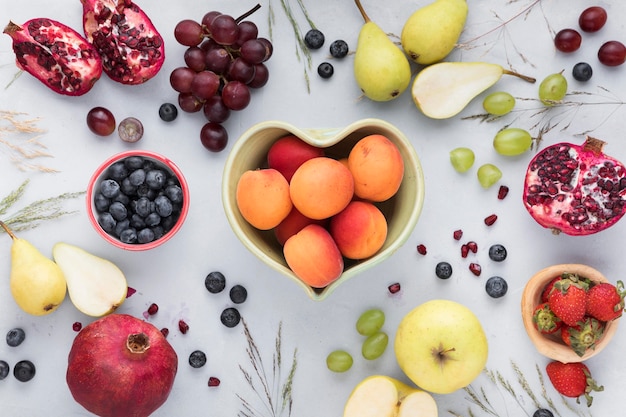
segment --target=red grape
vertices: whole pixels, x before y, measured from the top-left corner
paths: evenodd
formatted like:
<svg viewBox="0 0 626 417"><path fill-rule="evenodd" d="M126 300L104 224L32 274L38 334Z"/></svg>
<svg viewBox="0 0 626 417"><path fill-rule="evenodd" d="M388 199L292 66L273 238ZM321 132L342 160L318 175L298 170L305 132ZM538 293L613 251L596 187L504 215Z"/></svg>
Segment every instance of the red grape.
<svg viewBox="0 0 626 417"><path fill-rule="evenodd" d="M240 49L241 57L242 58L249 63L254 64L260 63L264 61L267 53L267 50L264 42L257 39L252 39L247 41L242 44Z"/></svg>
<svg viewBox="0 0 626 417"><path fill-rule="evenodd" d="M206 13L203 17L201 21L203 26L209 27L213 19L218 16L222 13L218 11L211 11Z"/></svg>
<svg viewBox="0 0 626 417"><path fill-rule="evenodd" d="M231 61L231 57L229 51L222 47L210 49L206 54L205 61L206 69L210 70L218 74L223 73L228 67Z"/></svg>
<svg viewBox="0 0 626 417"><path fill-rule="evenodd" d="M563 29L557 33L554 40L555 46L559 51L568 53L573 52L579 49L582 41L582 37L576 30L572 29Z"/></svg>
<svg viewBox="0 0 626 417"><path fill-rule="evenodd" d="M201 142L206 149L213 152L219 152L223 150L226 146L228 141L228 134L226 130L222 125L217 123L211 122L207 123L201 128L200 135Z"/></svg>
<svg viewBox="0 0 626 417"><path fill-rule="evenodd" d="M258 36L258 28L256 24L250 21L243 21L238 24L239 28L239 32L236 44L240 46L244 44L248 40L256 39Z"/></svg>
<svg viewBox="0 0 626 417"><path fill-rule="evenodd" d="M237 111L243 109L248 106L250 99L250 92L248 87L243 83L239 81L229 81L222 90L222 99L224 103L229 109Z"/></svg>
<svg viewBox="0 0 626 417"><path fill-rule="evenodd" d="M203 30L202 25L195 21L190 19L186 19L177 23L174 30L174 36L177 41L182 45L187 46L196 46L200 44L203 38Z"/></svg>
<svg viewBox="0 0 626 417"><path fill-rule="evenodd" d="M184 54L184 61L188 68L192 69L193 71L198 72L205 70L205 59L206 53L203 49L198 46L194 46L187 49Z"/></svg>
<svg viewBox="0 0 626 417"><path fill-rule="evenodd" d="M185 67L179 67L174 69L170 75L170 84L174 90L180 93L187 93L191 92L191 83L195 75L195 71L189 68Z"/></svg>
<svg viewBox="0 0 626 417"><path fill-rule="evenodd" d="M178 97L178 103L180 108L184 111L190 113L198 112L202 109L203 105L202 101L201 101L191 93L180 93Z"/></svg>
<svg viewBox="0 0 626 417"><path fill-rule="evenodd" d="M220 95L215 95L207 100L204 104L203 111L205 116L208 121L216 123L223 123L229 118L231 111L228 107L225 106L222 99Z"/></svg>
<svg viewBox="0 0 626 417"><path fill-rule="evenodd" d="M598 52L598 58L601 63L608 66L618 66L622 64L626 61L626 46L618 41L608 41L601 46Z"/></svg>
<svg viewBox="0 0 626 417"><path fill-rule="evenodd" d="M238 37L239 28L235 20L232 16L221 14L214 18L211 22L209 26L210 33L212 37L218 44L225 45L231 45L235 43Z"/></svg>
<svg viewBox="0 0 626 417"><path fill-rule="evenodd" d="M121 139L126 142L132 143L136 142L142 138L144 131L142 123L137 119L133 117L128 117L120 122L118 129L118 133Z"/></svg>
<svg viewBox="0 0 626 417"><path fill-rule="evenodd" d="M220 86L220 78L216 74L211 71L201 71L196 74L193 79L191 85L191 92L193 95L201 100L205 100L216 94Z"/></svg>
<svg viewBox="0 0 626 417"><path fill-rule="evenodd" d="M230 64L227 71L227 78L232 81L239 81L245 84L249 83L254 77L255 71L254 65L248 62L242 57L236 57Z"/></svg>
<svg viewBox="0 0 626 417"><path fill-rule="evenodd" d="M264 86L267 82L269 78L269 71L267 67L262 63L255 65L255 75L253 79L247 84L251 88L259 88Z"/></svg>
<svg viewBox="0 0 626 417"><path fill-rule="evenodd" d="M586 32L595 32L601 29L605 24L607 20L607 14L606 10L601 7L597 6L593 6L586 9L582 12L579 18L579 25L582 30Z"/></svg>
<svg viewBox="0 0 626 417"><path fill-rule="evenodd" d="M116 124L115 118L111 111L103 107L94 107L87 114L86 120L88 128L95 134L101 136L107 136L115 132Z"/></svg>

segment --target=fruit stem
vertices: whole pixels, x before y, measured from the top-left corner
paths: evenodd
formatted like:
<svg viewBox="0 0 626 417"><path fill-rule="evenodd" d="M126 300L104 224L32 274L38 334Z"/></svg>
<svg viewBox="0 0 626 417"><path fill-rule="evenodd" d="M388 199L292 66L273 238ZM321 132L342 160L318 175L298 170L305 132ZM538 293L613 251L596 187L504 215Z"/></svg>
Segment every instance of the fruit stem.
<svg viewBox="0 0 626 417"><path fill-rule="evenodd" d="M536 82L536 78L535 78L528 76L512 71L504 69L503 72L505 74L514 76L524 80L530 83L534 83Z"/></svg>
<svg viewBox="0 0 626 417"><path fill-rule="evenodd" d="M4 222L0 221L0 225L5 231L12 239L16 239L16 236L12 231Z"/></svg>
<svg viewBox="0 0 626 417"><path fill-rule="evenodd" d="M150 347L150 341L148 336L144 333L139 333L137 334L131 334L128 336L126 345L130 353L139 354L146 352Z"/></svg>
<svg viewBox="0 0 626 417"><path fill-rule="evenodd" d="M258 4L251 9L237 18L235 20L236 23L240 23L241 21L254 13L259 9L262 7L260 6L262 5Z"/></svg>
<svg viewBox="0 0 626 417"><path fill-rule="evenodd" d="M355 0L355 3L361 14L365 22L370 22L370 18L369 17L366 13L364 9L361 4L360 0Z"/></svg>
<svg viewBox="0 0 626 417"><path fill-rule="evenodd" d="M583 146L583 150L592 152L597 155L598 155L602 154L604 145L607 143L599 139L593 137L587 136L586 140Z"/></svg>

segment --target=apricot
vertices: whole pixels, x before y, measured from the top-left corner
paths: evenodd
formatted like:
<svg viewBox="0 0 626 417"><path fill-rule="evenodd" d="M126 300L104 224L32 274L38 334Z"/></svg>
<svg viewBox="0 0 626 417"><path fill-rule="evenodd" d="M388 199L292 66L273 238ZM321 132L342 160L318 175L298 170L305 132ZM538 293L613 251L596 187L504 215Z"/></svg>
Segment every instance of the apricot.
<svg viewBox="0 0 626 417"><path fill-rule="evenodd" d="M354 181L349 169L337 160L327 157L317 157L304 162L295 172L290 183L290 195L294 206L305 216L316 220L328 218L338 213L346 207L353 197L354 191Z"/></svg>
<svg viewBox="0 0 626 417"><path fill-rule="evenodd" d="M278 241L283 246L287 239L301 230L301 229L310 224L318 224L324 226L326 225L327 221L326 219L318 220L311 219L305 216L294 206L284 220L274 228L274 233Z"/></svg>
<svg viewBox="0 0 626 417"><path fill-rule="evenodd" d="M279 139L271 145L267 155L268 166L277 170L282 173L289 183L296 169L304 162L315 157L324 156L324 149L312 145L305 142L301 139L294 135L288 135Z"/></svg>
<svg viewBox="0 0 626 417"><path fill-rule="evenodd" d="M330 234L324 227L316 224L310 224L289 238L284 244L283 251L286 262L295 275L308 285L314 288L323 288L337 279L343 272L344 263L342 255Z"/></svg>
<svg viewBox="0 0 626 417"><path fill-rule="evenodd" d="M236 193L236 202L239 210L244 219L257 229L264 230L268 230L277 226L289 213L293 205L290 198L288 182L280 172L274 169L264 169L248 170L242 174L237 184Z"/></svg>
<svg viewBox="0 0 626 417"><path fill-rule="evenodd" d="M363 138L357 142L351 150L348 157L348 165L354 179L355 193L359 198L375 202L380 202L388 200L399 190L404 174L404 163L398 147L385 136L378 134L374 134Z"/></svg>
<svg viewBox="0 0 626 417"><path fill-rule="evenodd" d="M372 203L364 201L353 201L342 211L331 218L329 228L330 233L343 256L352 259L365 259L375 254L383 245L386 239L387 233L387 223L382 211Z"/></svg>

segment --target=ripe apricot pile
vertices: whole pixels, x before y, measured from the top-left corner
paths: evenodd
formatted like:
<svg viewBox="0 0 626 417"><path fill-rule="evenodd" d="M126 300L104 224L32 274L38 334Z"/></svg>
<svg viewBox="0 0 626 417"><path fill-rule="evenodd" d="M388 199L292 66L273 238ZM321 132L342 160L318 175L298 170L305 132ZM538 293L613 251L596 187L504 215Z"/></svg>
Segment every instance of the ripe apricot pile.
<svg viewBox="0 0 626 417"><path fill-rule="evenodd" d="M313 146L293 135L288 135L280 138L269 148L266 166L244 172L238 182L236 192L237 206L244 219L259 230L273 230L277 240L283 248L283 253L288 266L302 281L314 288L323 288L339 278L344 269L345 259L358 260L369 258L377 253L384 244L387 236L387 220L377 204L392 198L398 191L404 175L404 163L398 147L384 135L373 134L359 139L345 156L333 157L326 155L325 149Z"/></svg>

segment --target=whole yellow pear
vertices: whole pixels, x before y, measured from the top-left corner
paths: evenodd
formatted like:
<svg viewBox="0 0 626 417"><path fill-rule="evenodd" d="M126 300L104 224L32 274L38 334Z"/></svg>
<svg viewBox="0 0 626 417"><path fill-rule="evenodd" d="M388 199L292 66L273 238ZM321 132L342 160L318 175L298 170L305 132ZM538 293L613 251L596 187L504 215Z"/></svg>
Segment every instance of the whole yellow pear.
<svg viewBox="0 0 626 417"><path fill-rule="evenodd" d="M410 59L419 64L426 65L441 61L454 49L465 26L468 13L467 0L438 0L415 11L405 23L401 35L401 45Z"/></svg>

